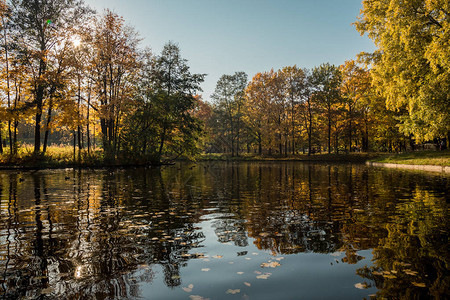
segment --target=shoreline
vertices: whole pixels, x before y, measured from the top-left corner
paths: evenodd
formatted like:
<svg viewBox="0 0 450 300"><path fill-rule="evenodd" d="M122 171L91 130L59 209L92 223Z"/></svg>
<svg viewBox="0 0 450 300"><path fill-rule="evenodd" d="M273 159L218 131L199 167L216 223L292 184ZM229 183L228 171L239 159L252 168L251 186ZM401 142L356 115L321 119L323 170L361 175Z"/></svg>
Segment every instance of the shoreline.
<svg viewBox="0 0 450 300"><path fill-rule="evenodd" d="M377 154L350 155L346 154L342 155L326 154L325 155L301 156L276 157L240 156L236 157L224 156L212 157L204 156L192 161L183 159L170 162L163 162L158 164L144 163L103 164L99 163L89 164L64 164L60 163L45 165L34 164L26 165L7 165L9 164L0 165L0 171L31 171L46 170L69 169L110 169L133 168L155 168L175 164L175 162L187 163L216 162L227 162L231 163L238 162L259 162L274 163L278 162L282 163L291 162L314 163L357 164L364 164L371 167L379 167L410 170L450 174L450 165L414 164L407 164L375 161L381 156Z"/></svg>
<svg viewBox="0 0 450 300"><path fill-rule="evenodd" d="M385 163L368 161L367 160L366 165L373 167L380 167L396 169L414 170L419 171L435 172L442 173L450 173L450 166L427 165L402 164L390 163Z"/></svg>

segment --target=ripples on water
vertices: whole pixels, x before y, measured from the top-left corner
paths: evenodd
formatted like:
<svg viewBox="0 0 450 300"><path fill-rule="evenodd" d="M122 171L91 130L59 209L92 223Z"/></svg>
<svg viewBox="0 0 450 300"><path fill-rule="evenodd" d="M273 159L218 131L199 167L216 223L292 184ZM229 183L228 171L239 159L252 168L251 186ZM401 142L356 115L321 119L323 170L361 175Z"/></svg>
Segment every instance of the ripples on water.
<svg viewBox="0 0 450 300"><path fill-rule="evenodd" d="M295 163L202 163L196 165L184 164L156 169L96 170L65 170L26 172L0 171L0 294L5 299L28 298L58 298L101 299L124 298L165 299L296 299L300 298L359 299L372 297L405 299L425 297L449 298L448 206L450 190L449 176L380 169L372 169L359 165L323 165Z"/></svg>

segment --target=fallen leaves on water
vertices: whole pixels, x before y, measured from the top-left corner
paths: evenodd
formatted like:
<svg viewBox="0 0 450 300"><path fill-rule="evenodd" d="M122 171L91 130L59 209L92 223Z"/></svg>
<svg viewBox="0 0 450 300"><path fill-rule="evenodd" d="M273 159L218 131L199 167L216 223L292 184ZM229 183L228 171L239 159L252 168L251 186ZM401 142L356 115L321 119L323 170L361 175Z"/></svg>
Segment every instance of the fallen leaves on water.
<svg viewBox="0 0 450 300"><path fill-rule="evenodd" d="M206 272L210 271L210 268L202 268L201 271Z"/></svg>
<svg viewBox="0 0 450 300"><path fill-rule="evenodd" d="M270 261L266 263L263 263L262 262L261 267L267 267L276 268L276 267L281 265L279 264L281 263Z"/></svg>
<svg viewBox="0 0 450 300"><path fill-rule="evenodd" d="M382 273L377 271L373 271L372 274L375 275L381 276L384 274Z"/></svg>
<svg viewBox="0 0 450 300"><path fill-rule="evenodd" d="M236 273L240 275L244 274L244 272L240 271Z"/></svg>
<svg viewBox="0 0 450 300"><path fill-rule="evenodd" d="M245 285L249 287L251 286L251 284L247 282L244 282Z"/></svg>
<svg viewBox="0 0 450 300"><path fill-rule="evenodd" d="M426 287L425 283L416 282L412 282L413 285L417 287L422 287L422 288Z"/></svg>
<svg viewBox="0 0 450 300"><path fill-rule="evenodd" d="M190 295L189 299L190 298L192 300L209 300L209 298L205 298L201 296L197 295Z"/></svg>
<svg viewBox="0 0 450 300"><path fill-rule="evenodd" d="M51 287L46 288L41 290L41 294L48 294L52 293L55 289Z"/></svg>
<svg viewBox="0 0 450 300"><path fill-rule="evenodd" d="M183 290L188 293L192 292L192 290L194 286L193 284L189 284L188 287L182 287Z"/></svg>
<svg viewBox="0 0 450 300"><path fill-rule="evenodd" d="M231 289L228 289L226 292L226 294L235 294L240 293L240 289L233 289L235 290Z"/></svg>
<svg viewBox="0 0 450 300"><path fill-rule="evenodd" d="M273 274L269 273L266 273L256 276L257 279L267 279Z"/></svg>
<svg viewBox="0 0 450 300"><path fill-rule="evenodd" d="M408 275L414 276L418 275L418 272L407 269L408 270L404 270L404 273Z"/></svg>
<svg viewBox="0 0 450 300"><path fill-rule="evenodd" d="M277 257L279 258L275 258L275 260L280 261L284 259L284 257Z"/></svg>
<svg viewBox="0 0 450 300"><path fill-rule="evenodd" d="M356 283L354 286L359 289L367 289L368 287L368 285L364 282L362 283Z"/></svg>
<svg viewBox="0 0 450 300"><path fill-rule="evenodd" d="M216 255L212 256L213 258L220 259L224 256L221 255Z"/></svg>

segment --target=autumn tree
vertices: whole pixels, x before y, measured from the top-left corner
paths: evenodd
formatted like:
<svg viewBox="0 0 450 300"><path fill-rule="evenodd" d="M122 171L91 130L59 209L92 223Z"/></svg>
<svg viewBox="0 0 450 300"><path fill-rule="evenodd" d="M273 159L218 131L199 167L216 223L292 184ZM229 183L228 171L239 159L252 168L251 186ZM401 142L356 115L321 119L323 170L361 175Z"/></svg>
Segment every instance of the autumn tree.
<svg viewBox="0 0 450 300"><path fill-rule="evenodd" d="M289 109L288 107L288 111L290 127L290 131L289 131L291 147L292 154L295 154L296 149L296 145L297 133L299 131L298 112L299 106L306 88L306 74L304 70L295 66L291 66L285 67L280 71L283 77L284 82L285 94L287 98Z"/></svg>
<svg viewBox="0 0 450 300"><path fill-rule="evenodd" d="M77 22L82 22L84 16L89 10L84 5L83 0L55 0L49 1L15 0L11 0L12 16L12 26L16 32L14 35L15 42L20 46L20 50L26 58L27 64L31 71L32 77L30 84L33 101L32 103L35 110L34 149L34 153L39 153L41 146L41 122L45 101L48 95L50 85L48 81L50 73L54 71L54 67L51 62L52 58L52 54L59 51L58 45L60 45L63 39L69 38L66 33L76 26Z"/></svg>
<svg viewBox="0 0 450 300"><path fill-rule="evenodd" d="M321 66L316 67L312 70L311 79L314 89L314 96L322 111L325 115L327 131L327 145L328 153L331 153L331 148L332 126L336 113L336 106L341 98L340 94L341 74L338 67L327 63L319 65Z"/></svg>
<svg viewBox="0 0 450 300"><path fill-rule="evenodd" d="M258 148L258 153L262 155L263 144L269 139L268 134L268 127L266 115L269 105L266 96L267 91L265 82L267 81L269 76L267 72L263 73L257 73L249 83L245 91L246 102L245 109L246 113L245 116L245 120L255 136Z"/></svg>
<svg viewBox="0 0 450 300"><path fill-rule="evenodd" d="M137 71L139 66L137 59L138 55L138 51L137 47L140 40L133 28L126 25L124 19L111 11L106 10L103 16L96 21L92 37L92 45L94 52L90 64L90 69L93 79L93 86L96 92L98 102L97 106L92 105L99 112L103 149L107 157L114 158L119 148L121 122L123 121L124 113L131 103Z"/></svg>
<svg viewBox="0 0 450 300"><path fill-rule="evenodd" d="M239 155L239 147L241 129L244 95L244 91L247 84L247 75L243 72L237 72L232 75L222 75L218 81L214 93L211 97L214 99L216 108L224 115L226 140L233 157L235 154Z"/></svg>
<svg viewBox="0 0 450 300"><path fill-rule="evenodd" d="M449 143L450 125L450 62L449 56L450 50L449 36L450 32L450 2L445 0L430 1L426 0L406 1L386 0L364 0L362 10L356 25L357 30L362 34L367 34L374 42L378 49L372 54L368 56L373 67L373 73L374 83L378 90L386 99L386 104L391 109L404 110L408 113L399 119L402 132L408 135L412 133L417 140L429 140L446 136Z"/></svg>

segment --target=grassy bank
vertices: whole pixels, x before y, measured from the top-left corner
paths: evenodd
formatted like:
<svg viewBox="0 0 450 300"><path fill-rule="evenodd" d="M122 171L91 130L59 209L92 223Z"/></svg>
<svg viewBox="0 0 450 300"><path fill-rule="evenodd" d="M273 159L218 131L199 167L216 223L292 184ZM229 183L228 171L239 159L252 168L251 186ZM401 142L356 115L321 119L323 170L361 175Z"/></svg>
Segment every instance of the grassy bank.
<svg viewBox="0 0 450 300"><path fill-rule="evenodd" d="M331 154L315 154L309 156L305 154L294 155L290 155L286 157L248 154L241 154L233 157L228 154L201 154L194 160L199 161L260 161L264 162L283 161L328 162L349 163L363 163L367 161L402 164L421 165L450 166L450 151L423 151L399 154L367 153ZM0 153L0 168L53 168L76 167L103 167L126 166L149 165L132 157L118 158L113 161L105 158L101 149L92 150L88 153L85 149L80 153L76 152L75 157L71 146L50 146L47 150L45 154L33 155L33 146L26 146L20 148L17 156L11 156L7 147L2 155Z"/></svg>
<svg viewBox="0 0 450 300"><path fill-rule="evenodd" d="M404 164L415 165L422 165L445 166L450 166L450 150L444 151L421 151L404 153L396 154L384 154L374 158L369 161L384 163Z"/></svg>
<svg viewBox="0 0 450 300"><path fill-rule="evenodd" d="M137 160L133 157L123 158L118 158L114 160L106 158L102 150L98 148L89 152L83 149L80 153L77 148L75 155L71 146L49 146L45 154L34 155L32 146L25 146L19 148L17 155L13 156L10 155L9 148L4 149L3 154L0 154L0 169L20 168L31 169L59 168L74 167L94 167L92 168L103 167L132 166L147 165L150 164Z"/></svg>
<svg viewBox="0 0 450 300"><path fill-rule="evenodd" d="M196 161L268 161L298 161L321 162L339 162L346 163L344 162L362 163L379 156L379 154L373 153L350 153L348 154L314 154L309 156L305 154L282 156L270 156L266 155L246 154L242 154L239 156L232 156L228 154L202 154L197 157Z"/></svg>

